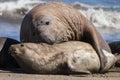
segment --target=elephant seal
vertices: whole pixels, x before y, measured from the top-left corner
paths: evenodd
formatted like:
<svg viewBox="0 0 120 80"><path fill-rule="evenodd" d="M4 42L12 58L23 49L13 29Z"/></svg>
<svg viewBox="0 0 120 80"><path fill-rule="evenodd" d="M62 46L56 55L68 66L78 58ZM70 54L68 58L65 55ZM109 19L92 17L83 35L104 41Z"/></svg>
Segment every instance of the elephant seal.
<svg viewBox="0 0 120 80"><path fill-rule="evenodd" d="M20 43L18 41L10 38L1 37L0 40L0 68L5 69L15 68L19 67L15 60L9 53L9 47L13 44L15 44Z"/></svg>
<svg viewBox="0 0 120 80"><path fill-rule="evenodd" d="M10 52L11 54L16 60L22 69L23 68L26 72L31 73L50 74L63 73L70 73L68 74L77 73L97 73L99 71L100 65L100 61L98 56L96 52L90 44L78 41L67 41L69 42L65 42L58 44L49 45L45 43L23 43L15 45L12 45L10 48ZM116 61L116 59L114 55L104 50L103 52L104 52L107 59L107 61L106 65L103 70L105 72L109 70Z"/></svg>
<svg viewBox="0 0 120 80"><path fill-rule="evenodd" d="M46 3L40 4L39 5L35 7L29 12L25 16L22 22L20 34L20 38L21 42L29 42L40 43L44 43L51 44L64 42L69 41L81 41L90 43L93 46L97 53L100 59L101 66L100 68L100 72L103 73L103 70L106 65L107 60L106 59L105 55L103 52L103 50L105 50L111 53L111 51L108 45L101 36L99 32L95 29L92 23L81 13L69 5L66 4L61 2L50 2Z"/></svg>
<svg viewBox="0 0 120 80"><path fill-rule="evenodd" d="M120 67L120 41L116 41L109 43L109 45L113 54L117 57L117 61L115 65L115 66Z"/></svg>

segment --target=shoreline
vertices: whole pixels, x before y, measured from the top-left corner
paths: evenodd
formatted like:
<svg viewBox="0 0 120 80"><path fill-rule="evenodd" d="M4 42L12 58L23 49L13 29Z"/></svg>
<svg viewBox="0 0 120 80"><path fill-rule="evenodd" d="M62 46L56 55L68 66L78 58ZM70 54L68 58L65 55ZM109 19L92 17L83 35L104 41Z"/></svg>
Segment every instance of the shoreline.
<svg viewBox="0 0 120 80"><path fill-rule="evenodd" d="M0 74L1 78L0 79L3 80L9 80L7 79L12 80L25 80L29 79L30 80L119 80L120 78L120 68L116 68L112 69L108 72L104 74L90 74L84 75L86 74L81 75L77 74L71 75L72 74L68 75L63 75L55 74L57 75L45 74L29 74L23 73L17 72L19 73L15 72L12 72L0 70ZM19 69L18 71L20 71Z"/></svg>

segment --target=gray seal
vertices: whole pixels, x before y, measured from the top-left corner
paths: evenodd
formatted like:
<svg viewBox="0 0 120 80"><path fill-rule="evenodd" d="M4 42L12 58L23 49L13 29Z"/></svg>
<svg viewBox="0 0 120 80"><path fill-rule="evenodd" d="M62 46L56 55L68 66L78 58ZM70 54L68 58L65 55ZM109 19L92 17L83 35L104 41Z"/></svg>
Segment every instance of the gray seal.
<svg viewBox="0 0 120 80"><path fill-rule="evenodd" d="M22 44L12 45L10 48L10 52L11 54L16 60L22 69L29 73L46 74L55 74L59 73L64 74L64 73L68 74L79 73L98 73L99 71L100 65L100 61L98 56L96 52L90 44L78 41L68 41L63 43L50 45L43 43L38 44L36 43L20 43ZM116 58L113 54L106 52L108 51L103 50L107 59L107 62L105 68L102 70L105 72L109 70L114 64L116 62Z"/></svg>

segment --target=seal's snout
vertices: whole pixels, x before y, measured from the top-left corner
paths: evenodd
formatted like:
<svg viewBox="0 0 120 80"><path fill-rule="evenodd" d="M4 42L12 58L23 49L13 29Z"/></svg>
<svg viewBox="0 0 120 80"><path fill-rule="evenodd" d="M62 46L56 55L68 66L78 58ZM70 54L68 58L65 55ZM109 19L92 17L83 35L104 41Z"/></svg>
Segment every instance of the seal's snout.
<svg viewBox="0 0 120 80"><path fill-rule="evenodd" d="M9 50L9 51L11 55L16 54L16 47L15 49L14 45L12 45Z"/></svg>
<svg viewBox="0 0 120 80"><path fill-rule="evenodd" d="M9 51L12 56L20 54L19 46L21 47L22 45L22 47L25 46L21 44L21 45L11 45L11 48L10 46Z"/></svg>

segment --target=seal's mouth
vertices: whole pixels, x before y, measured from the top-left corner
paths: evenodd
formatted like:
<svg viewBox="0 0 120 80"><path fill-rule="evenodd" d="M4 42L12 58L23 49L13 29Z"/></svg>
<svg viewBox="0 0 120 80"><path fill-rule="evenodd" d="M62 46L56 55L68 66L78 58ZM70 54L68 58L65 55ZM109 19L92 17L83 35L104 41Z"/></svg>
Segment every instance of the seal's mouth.
<svg viewBox="0 0 120 80"><path fill-rule="evenodd" d="M15 46L14 48L14 45L12 45L9 50L9 53L13 56L17 54L17 50Z"/></svg>
<svg viewBox="0 0 120 80"><path fill-rule="evenodd" d="M43 43L51 44L55 43L56 40L55 39L52 35L46 35L43 33L41 33L39 37L39 39L40 41L38 42Z"/></svg>
<svg viewBox="0 0 120 80"><path fill-rule="evenodd" d="M10 46L9 51L10 55L15 56L21 54L19 48L19 47L23 47L25 45L21 44L19 45L11 45L11 48Z"/></svg>

